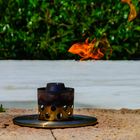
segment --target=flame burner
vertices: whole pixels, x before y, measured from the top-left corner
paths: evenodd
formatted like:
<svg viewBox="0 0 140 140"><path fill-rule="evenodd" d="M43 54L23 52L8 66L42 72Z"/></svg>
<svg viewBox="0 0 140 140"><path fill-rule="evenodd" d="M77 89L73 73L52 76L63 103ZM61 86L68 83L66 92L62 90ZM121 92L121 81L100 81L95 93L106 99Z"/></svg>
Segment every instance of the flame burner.
<svg viewBox="0 0 140 140"><path fill-rule="evenodd" d="M46 88L38 88L38 102L39 116L39 120L47 120L52 121L63 120L67 120L71 118L73 114L73 110L74 94L74 89L72 88L68 88L62 83L48 83Z"/></svg>
<svg viewBox="0 0 140 140"><path fill-rule="evenodd" d="M21 116L17 117L13 119L14 124L16 124L22 126L32 127L41 128L60 128L77 127L91 125L93 125L97 123L97 119L95 117L80 115L73 115L74 103L74 88L65 87L64 83L48 83L46 87L42 87L37 89L38 95L37 93L38 99L38 114Z"/></svg>

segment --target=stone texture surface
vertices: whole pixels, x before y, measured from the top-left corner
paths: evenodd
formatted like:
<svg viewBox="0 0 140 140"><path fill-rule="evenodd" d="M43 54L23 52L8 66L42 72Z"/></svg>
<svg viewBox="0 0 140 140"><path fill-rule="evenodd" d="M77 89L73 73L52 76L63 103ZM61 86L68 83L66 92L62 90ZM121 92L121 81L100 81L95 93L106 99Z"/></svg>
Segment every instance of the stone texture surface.
<svg viewBox="0 0 140 140"><path fill-rule="evenodd" d="M74 110L75 114L82 114L87 115L96 116L98 120L98 124L91 126L75 128L59 129L40 129L24 127L21 127L13 124L12 119L16 116L22 115L25 114L33 114L37 113L37 110L13 109L9 109L4 113L0 113L0 140L39 140L70 140L138 140L140 137L140 109L133 110L127 109L114 110L112 109L78 109Z"/></svg>

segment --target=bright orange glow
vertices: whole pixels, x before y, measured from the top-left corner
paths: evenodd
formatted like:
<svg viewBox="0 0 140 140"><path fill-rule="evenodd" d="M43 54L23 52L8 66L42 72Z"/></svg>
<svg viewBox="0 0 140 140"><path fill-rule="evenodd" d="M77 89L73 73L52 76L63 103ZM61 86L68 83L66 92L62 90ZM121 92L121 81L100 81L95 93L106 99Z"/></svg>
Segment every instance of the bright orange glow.
<svg viewBox="0 0 140 140"><path fill-rule="evenodd" d="M90 59L94 59L96 60L101 59L104 55L104 54L108 48L108 42L106 42L102 39L98 41L95 40L97 39L92 40L89 44L88 38L87 38L84 43L76 43L72 45L68 51L69 52L75 54L76 54L82 57L80 60ZM100 45L101 43L101 47ZM111 51L112 53L112 50Z"/></svg>
<svg viewBox="0 0 140 140"><path fill-rule="evenodd" d="M127 3L128 4L130 8L130 12L128 17L128 21L131 21L136 18L137 14L136 10L134 5L133 5L131 0L120 0L124 3Z"/></svg>

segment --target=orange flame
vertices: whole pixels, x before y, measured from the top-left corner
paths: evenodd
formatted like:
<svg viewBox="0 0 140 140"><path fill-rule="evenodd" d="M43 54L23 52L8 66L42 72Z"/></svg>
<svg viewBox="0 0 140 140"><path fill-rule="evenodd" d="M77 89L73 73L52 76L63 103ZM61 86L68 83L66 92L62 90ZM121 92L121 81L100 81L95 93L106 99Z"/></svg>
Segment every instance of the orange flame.
<svg viewBox="0 0 140 140"><path fill-rule="evenodd" d="M124 3L127 3L128 4L130 8L130 12L128 17L128 21L131 21L136 18L137 14L136 10L134 5L133 5L131 0L120 0Z"/></svg>
<svg viewBox="0 0 140 140"><path fill-rule="evenodd" d="M91 59L89 58L97 60L102 58L104 55L104 54L108 48L109 47L110 49L109 41L108 43L106 38L105 38L106 40L104 40L104 38L98 41L95 40L97 39L93 39L89 44L88 39L89 38L87 38L84 43L76 43L72 45L68 51L69 52L75 54L76 54L82 57L80 60ZM112 53L112 50L111 51Z"/></svg>

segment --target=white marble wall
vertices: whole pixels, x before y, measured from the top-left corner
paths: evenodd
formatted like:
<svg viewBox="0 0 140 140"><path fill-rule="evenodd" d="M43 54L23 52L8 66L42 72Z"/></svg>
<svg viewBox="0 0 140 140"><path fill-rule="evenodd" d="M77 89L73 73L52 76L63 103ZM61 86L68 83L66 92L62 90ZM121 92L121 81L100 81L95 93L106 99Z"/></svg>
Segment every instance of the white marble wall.
<svg viewBox="0 0 140 140"><path fill-rule="evenodd" d="M113 108L140 108L140 61L86 61L82 62L76 61L32 61L23 61L1 60L0 63L0 103L4 103L4 101L12 101L11 106L12 107L13 103L15 107L18 106L16 101L36 101L37 89L39 87L46 86L46 83L51 82L64 82L66 87L67 86L75 88L75 106L90 107Z"/></svg>

